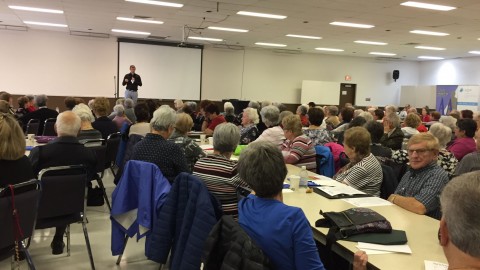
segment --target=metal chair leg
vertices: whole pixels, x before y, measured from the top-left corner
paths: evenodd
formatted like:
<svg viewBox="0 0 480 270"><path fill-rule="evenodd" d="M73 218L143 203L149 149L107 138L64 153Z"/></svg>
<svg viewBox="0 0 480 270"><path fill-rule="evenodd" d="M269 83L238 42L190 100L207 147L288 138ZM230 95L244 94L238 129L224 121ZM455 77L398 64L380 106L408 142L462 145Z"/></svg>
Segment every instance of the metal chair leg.
<svg viewBox="0 0 480 270"><path fill-rule="evenodd" d="M110 169L114 177L116 177L116 174L114 170L113 166L111 166Z"/></svg>
<svg viewBox="0 0 480 270"><path fill-rule="evenodd" d="M88 234L87 228L85 223L83 222L82 221L82 225L84 233L87 249L90 261L91 267L92 270L95 270L95 267L92 253L89 239Z"/></svg>
<svg viewBox="0 0 480 270"><path fill-rule="evenodd" d="M103 196L105 200L110 211L111 211L111 207L108 197L106 193L106 190L103 183L102 179L97 174L97 178L96 180L103 192Z"/></svg>
<svg viewBox="0 0 480 270"><path fill-rule="evenodd" d="M116 265L119 265L123 256L123 252L125 251L126 245L128 241L129 236L127 235L125 235L123 248L122 252L118 257L116 263Z"/></svg>
<svg viewBox="0 0 480 270"><path fill-rule="evenodd" d="M70 248L70 225L67 225L65 233L66 234L67 242L67 256L69 257L71 255Z"/></svg>
<svg viewBox="0 0 480 270"><path fill-rule="evenodd" d="M25 253L25 257L30 270L36 270L36 269L33 263L32 259L28 250L25 246L25 245L22 240L22 242L21 243L23 252Z"/></svg>

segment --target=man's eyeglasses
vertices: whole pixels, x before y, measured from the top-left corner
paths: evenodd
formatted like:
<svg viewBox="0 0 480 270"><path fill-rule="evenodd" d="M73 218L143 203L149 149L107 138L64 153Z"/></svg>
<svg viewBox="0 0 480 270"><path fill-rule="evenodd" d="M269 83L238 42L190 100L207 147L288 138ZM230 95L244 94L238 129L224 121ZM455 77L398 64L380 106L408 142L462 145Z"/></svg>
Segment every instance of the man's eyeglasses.
<svg viewBox="0 0 480 270"><path fill-rule="evenodd" d="M411 155L415 152L419 155L421 155L428 152L429 151L431 151L431 149L409 149L407 150L409 155Z"/></svg>

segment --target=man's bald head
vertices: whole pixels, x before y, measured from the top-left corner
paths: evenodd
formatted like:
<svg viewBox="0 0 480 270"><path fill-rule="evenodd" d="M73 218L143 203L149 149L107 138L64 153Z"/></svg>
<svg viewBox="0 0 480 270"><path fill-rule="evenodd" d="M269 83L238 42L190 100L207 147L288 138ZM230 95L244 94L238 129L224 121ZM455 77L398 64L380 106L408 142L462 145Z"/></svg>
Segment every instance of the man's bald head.
<svg viewBox="0 0 480 270"><path fill-rule="evenodd" d="M56 131L59 137L66 136L71 136L75 137L77 136L81 126L81 119L74 113L70 111L66 111L59 114L56 121L55 126Z"/></svg>

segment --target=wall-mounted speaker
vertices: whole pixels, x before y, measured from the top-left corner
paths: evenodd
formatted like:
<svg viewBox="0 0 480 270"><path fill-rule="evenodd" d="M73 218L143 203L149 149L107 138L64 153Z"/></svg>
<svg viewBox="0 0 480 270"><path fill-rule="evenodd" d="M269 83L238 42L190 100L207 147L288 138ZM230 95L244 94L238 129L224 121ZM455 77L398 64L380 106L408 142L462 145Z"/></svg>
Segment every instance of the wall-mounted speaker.
<svg viewBox="0 0 480 270"><path fill-rule="evenodd" d="M395 82L396 82L397 79L399 79L400 74L399 70L393 70L392 76Z"/></svg>

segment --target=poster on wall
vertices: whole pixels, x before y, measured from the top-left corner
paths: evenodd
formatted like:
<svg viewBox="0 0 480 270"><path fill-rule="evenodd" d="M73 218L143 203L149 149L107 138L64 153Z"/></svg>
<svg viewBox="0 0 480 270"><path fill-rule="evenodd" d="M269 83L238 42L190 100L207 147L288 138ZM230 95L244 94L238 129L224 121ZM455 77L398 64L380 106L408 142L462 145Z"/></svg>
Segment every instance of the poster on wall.
<svg viewBox="0 0 480 270"><path fill-rule="evenodd" d="M457 102L457 110L461 111L462 110L470 110L474 112L478 111L479 109L480 93L480 86L458 86L458 89L456 90Z"/></svg>
<svg viewBox="0 0 480 270"><path fill-rule="evenodd" d="M452 110L457 109L457 97L456 93L458 89L459 91L460 86L456 85L437 85L436 88L436 111L440 112L442 116L443 115L448 115Z"/></svg>

